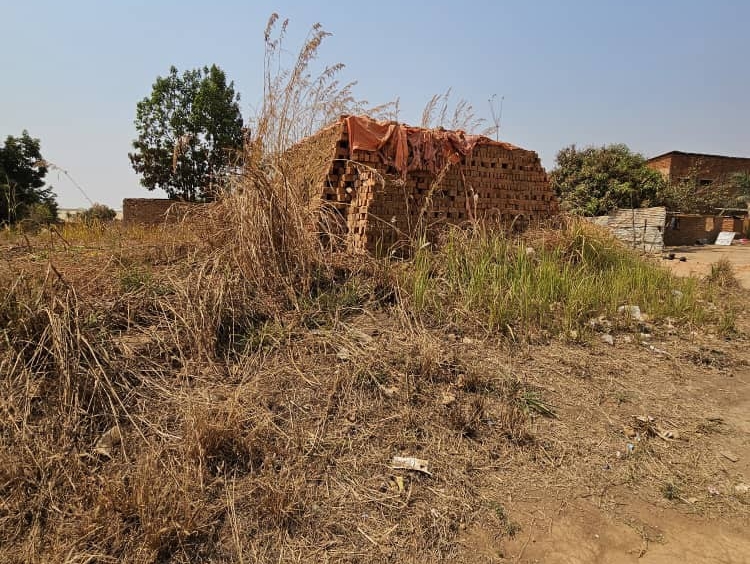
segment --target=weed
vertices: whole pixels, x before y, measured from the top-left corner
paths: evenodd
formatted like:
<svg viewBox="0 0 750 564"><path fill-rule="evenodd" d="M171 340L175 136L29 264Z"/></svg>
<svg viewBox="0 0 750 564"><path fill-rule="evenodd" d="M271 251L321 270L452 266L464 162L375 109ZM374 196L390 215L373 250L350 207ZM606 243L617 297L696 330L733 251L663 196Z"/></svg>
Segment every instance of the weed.
<svg viewBox="0 0 750 564"><path fill-rule="evenodd" d="M670 481L664 484L661 489L662 496L666 499L672 501L679 499L681 496L681 492L679 487L675 483Z"/></svg>
<svg viewBox="0 0 750 564"><path fill-rule="evenodd" d="M148 287L151 283L152 279L151 273L149 271L139 267L128 267L121 273L120 280L120 285L123 293L136 292Z"/></svg>
<svg viewBox="0 0 750 564"><path fill-rule="evenodd" d="M490 506L494 511L495 516L500 523L503 534L509 538L513 539L522 529L520 524L511 520L505 508L502 504L494 502L490 502Z"/></svg>
<svg viewBox="0 0 750 564"><path fill-rule="evenodd" d="M293 68L273 76L287 24L274 38L275 17L267 30L266 95L239 171L219 202L200 207L181 223L168 227L66 224L49 244L31 236L13 252L48 256L47 262L30 258L16 269L10 250L0 270L0 558L4 561L138 562L237 561L346 561L441 560L455 555L459 524L471 521L478 492L500 453L536 444L529 425L535 415L555 417L555 410L538 389L517 378L489 376L456 353L448 353L433 328L455 327L457 333L481 330L519 340L541 329L568 333L599 313L613 314L621 303L637 303L650 314L695 323L704 314L696 302L700 289L692 280L680 281L623 248L592 227L575 222L516 238L477 224L473 231L451 230L437 249L423 244L409 260L389 262L328 252L316 230L320 213L305 195L304 178L319 160L330 162L329 154L315 155L301 165L286 151L293 142L331 117L361 107L336 80L337 65L315 80L309 68L326 33L315 25ZM371 306L390 318L393 336L357 344L345 320ZM380 491L376 484L394 454L422 456L430 461L433 477L415 474ZM499 505L494 512L504 534L512 538L520 528ZM335 352L350 344L362 353L340 362ZM120 429L118 448L100 448L113 429ZM56 268L61 244L70 264ZM669 299L678 288L684 299Z"/></svg>
<svg viewBox="0 0 750 564"><path fill-rule="evenodd" d="M244 349L245 354L250 354L260 352L269 352L279 347L283 342L286 336L286 332L283 326L277 320L264 320L260 325L249 330L243 339L238 339L237 346L238 349Z"/></svg>
<svg viewBox="0 0 750 564"><path fill-rule="evenodd" d="M633 403L634 399L634 395L632 392L623 390L616 390L613 394L614 399L617 403L618 406L627 403Z"/></svg>
<svg viewBox="0 0 750 564"><path fill-rule="evenodd" d="M721 336L728 339L731 338L737 334L737 329L736 325L737 317L737 309L733 306L728 306L721 310L717 326L718 331Z"/></svg>
<svg viewBox="0 0 750 564"><path fill-rule="evenodd" d="M544 417L557 418L557 416L552 405L542 400L537 392L531 391L526 391L517 398L518 405L527 413L533 412L543 416Z"/></svg>
<svg viewBox="0 0 750 564"><path fill-rule="evenodd" d="M722 258L712 264L710 272L707 276L707 282L720 288L734 288L738 287L738 283L734 273L733 267L730 261L726 258Z"/></svg>

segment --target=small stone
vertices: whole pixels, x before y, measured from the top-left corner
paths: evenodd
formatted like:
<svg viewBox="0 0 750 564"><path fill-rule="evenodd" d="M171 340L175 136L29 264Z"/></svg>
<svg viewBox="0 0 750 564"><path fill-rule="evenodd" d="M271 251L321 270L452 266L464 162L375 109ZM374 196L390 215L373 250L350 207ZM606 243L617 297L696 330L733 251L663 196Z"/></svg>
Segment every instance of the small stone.
<svg viewBox="0 0 750 564"><path fill-rule="evenodd" d="M601 336L601 340L605 343L611 346L614 346L614 340L611 334L605 334Z"/></svg>
<svg viewBox="0 0 750 564"><path fill-rule="evenodd" d="M358 341L363 344L369 344L373 342L373 337L362 331L354 329L350 330L351 336Z"/></svg>
<svg viewBox="0 0 750 564"><path fill-rule="evenodd" d="M120 430L118 427L113 427L102 435L97 442L94 448L94 453L108 458L112 458L112 450L122 442L122 438Z"/></svg>
<svg viewBox="0 0 750 564"><path fill-rule="evenodd" d="M443 394L441 401L442 405L443 405L447 406L453 404L456 400L456 395L450 392L447 392Z"/></svg>
<svg viewBox="0 0 750 564"><path fill-rule="evenodd" d="M633 341L633 337L630 335L624 335L618 338L620 340L625 343L632 343Z"/></svg>
<svg viewBox="0 0 750 564"><path fill-rule="evenodd" d="M639 306L635 305L629 305L625 306L618 306L618 313L626 315L633 319L637 321L643 321L644 317Z"/></svg>
<svg viewBox="0 0 750 564"><path fill-rule="evenodd" d="M464 337L462 340L462 343L465 344L469 345L474 343L474 340L468 337Z"/></svg>
<svg viewBox="0 0 750 564"><path fill-rule="evenodd" d="M741 483L734 486L735 492L739 494L747 494L750 490L750 486L746 485L748 484Z"/></svg>

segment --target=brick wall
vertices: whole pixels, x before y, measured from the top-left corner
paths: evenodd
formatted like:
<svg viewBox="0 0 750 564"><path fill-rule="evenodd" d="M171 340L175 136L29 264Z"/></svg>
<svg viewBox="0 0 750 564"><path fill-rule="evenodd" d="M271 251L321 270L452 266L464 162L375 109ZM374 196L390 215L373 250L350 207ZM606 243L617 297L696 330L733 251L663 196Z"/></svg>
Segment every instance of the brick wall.
<svg viewBox="0 0 750 564"><path fill-rule="evenodd" d="M661 173L667 179L671 181L677 181L694 177L700 184L701 180L714 182L725 180L730 174L738 172L750 172L750 158L744 158L697 154L689 153L673 152L655 158L648 161L648 165Z"/></svg>
<svg viewBox="0 0 750 564"><path fill-rule="evenodd" d="M723 231L731 231L742 234L747 230L746 222L738 218L718 216L710 216L687 214L669 214L667 221L667 227L664 233L664 241L666 246L677 246L692 245L699 241L704 240L709 244L713 244L718 234ZM677 229L670 229L670 223L672 216L678 220Z"/></svg>
<svg viewBox="0 0 750 564"><path fill-rule="evenodd" d="M507 224L525 225L531 221L546 219L558 212L558 202L549 185L548 177L535 152L488 140L481 141L461 161L437 175L427 171L410 171L404 177L386 163L380 153L357 150L353 154L349 148L348 132L343 122L305 140L301 144L318 144L322 137L328 144L334 136L332 156L324 176L316 184L323 206L321 231L353 250L384 251L413 236L420 222L426 229L428 235L435 235L447 224L459 224L474 219L494 219ZM306 151L297 147L301 155Z"/></svg>
<svg viewBox="0 0 750 564"><path fill-rule="evenodd" d="M651 159L647 162L648 166L653 169L658 171L667 181L670 177L671 164L672 158L672 154L668 154L662 156Z"/></svg>
<svg viewBox="0 0 750 564"><path fill-rule="evenodd" d="M126 225L141 224L148 225L154 225L166 223L173 223L181 220L190 208L196 204L187 202L183 202L167 199L141 198L128 198L123 200L123 223Z"/></svg>

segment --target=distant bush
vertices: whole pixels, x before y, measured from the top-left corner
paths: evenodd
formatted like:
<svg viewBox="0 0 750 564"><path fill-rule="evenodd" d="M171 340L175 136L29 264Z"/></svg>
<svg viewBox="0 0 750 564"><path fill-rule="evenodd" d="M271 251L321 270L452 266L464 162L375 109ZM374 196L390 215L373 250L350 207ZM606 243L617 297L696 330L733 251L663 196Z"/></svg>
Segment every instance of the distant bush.
<svg viewBox="0 0 750 564"><path fill-rule="evenodd" d="M101 222L99 223L109 222L115 219L116 215L116 211L113 209L103 204L95 203L89 209L82 212L81 217L82 222L88 223Z"/></svg>
<svg viewBox="0 0 750 564"><path fill-rule="evenodd" d="M23 218L17 224L24 232L35 233L44 227L56 222L57 221L56 210L56 206L50 204L46 203L36 203L22 207L22 212Z"/></svg>
<svg viewBox="0 0 750 564"><path fill-rule="evenodd" d="M38 226L47 225L56 221L57 219L55 211L52 206L51 206L46 203L36 203L31 205L27 208L25 221Z"/></svg>

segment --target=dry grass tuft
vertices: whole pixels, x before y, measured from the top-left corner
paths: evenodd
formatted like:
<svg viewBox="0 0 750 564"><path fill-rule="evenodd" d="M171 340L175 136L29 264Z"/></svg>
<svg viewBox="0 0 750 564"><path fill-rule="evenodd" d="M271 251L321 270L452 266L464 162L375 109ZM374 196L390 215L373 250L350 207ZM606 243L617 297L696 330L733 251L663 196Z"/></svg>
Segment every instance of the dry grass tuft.
<svg viewBox="0 0 750 564"><path fill-rule="evenodd" d="M722 258L715 263L711 265L711 269L706 278L709 284L713 285L719 288L726 289L737 288L739 285L734 273L733 267L730 261L726 258Z"/></svg>

